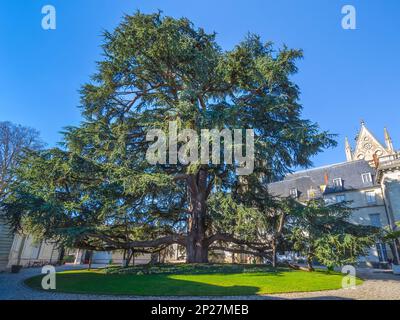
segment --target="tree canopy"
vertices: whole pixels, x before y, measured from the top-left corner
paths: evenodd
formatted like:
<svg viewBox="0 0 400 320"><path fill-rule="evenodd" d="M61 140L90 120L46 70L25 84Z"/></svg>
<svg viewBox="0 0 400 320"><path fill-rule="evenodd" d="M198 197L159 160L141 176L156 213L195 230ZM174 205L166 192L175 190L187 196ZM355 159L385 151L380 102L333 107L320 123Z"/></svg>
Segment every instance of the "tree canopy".
<svg viewBox="0 0 400 320"><path fill-rule="evenodd" d="M279 204L268 196L266 184L282 177L294 167L307 167L311 165L310 158L325 148L335 145L332 135L320 129L317 124L302 118L302 107L299 102L299 89L290 77L297 72L296 61L302 57L302 51L284 47L277 49L269 42L263 42L259 36L250 34L231 50L224 50L218 45L215 34L196 27L186 18L177 19L159 14L128 14L114 31L104 33L103 60L97 63L97 71L81 90L82 125L65 129L63 147L29 153L17 170L18 180L13 186L13 194L4 206L16 228L21 224L44 237L77 247L97 250L130 249L134 248L154 252L174 243L186 247L187 262L207 262L209 248L239 246L244 251L264 255L271 249L270 238L280 238L276 214ZM250 175L238 176L235 169L241 164L236 162L172 164L149 164L146 160L146 152L150 146L145 134L151 129L160 129L168 133L170 121L176 121L179 129L191 128L200 135L202 129L252 129L254 133L254 171Z"/></svg>

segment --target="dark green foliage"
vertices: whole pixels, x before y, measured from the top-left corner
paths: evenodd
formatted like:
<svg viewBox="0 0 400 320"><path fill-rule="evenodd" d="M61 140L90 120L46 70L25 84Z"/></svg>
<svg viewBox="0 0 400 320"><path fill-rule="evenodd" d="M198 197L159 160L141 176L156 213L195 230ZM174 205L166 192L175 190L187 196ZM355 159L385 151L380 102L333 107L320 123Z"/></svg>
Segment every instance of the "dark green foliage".
<svg viewBox="0 0 400 320"><path fill-rule="evenodd" d="M140 275L151 274L218 274L241 273L245 273L276 272L277 270L265 265L249 264L216 264L211 263L207 264L171 264L149 265L141 265L124 268L120 267L109 267L103 270L107 274L136 274ZM281 267L281 271L289 271L289 270Z"/></svg>
<svg viewBox="0 0 400 320"><path fill-rule="evenodd" d="M288 237L294 250L303 254L307 259L309 269L312 269L312 260L316 259L323 264L331 268L348 264L353 264L357 261L357 257L366 254L366 250L374 244L375 240L379 233L379 229L374 227L357 225L350 222L350 217L353 210L349 207L349 203L340 203L327 205L321 198L320 200L312 200L305 204L299 204L293 209L292 222L293 226Z"/></svg>
<svg viewBox="0 0 400 320"><path fill-rule="evenodd" d="M281 231L275 232L278 219L277 210L266 193L265 183L283 176L293 167L311 165L310 157L335 144L330 134L320 130L317 124L301 118L302 106L298 103L299 89L289 78L297 72L296 61L302 57L302 51L287 48L275 49L271 43L263 43L257 35L249 35L230 51L221 50L215 36L195 27L186 19L176 19L158 14L138 14L126 16L116 30L104 33L103 60L98 63L98 72L81 89L83 122L80 126L67 128L62 148L33 153L26 157L18 172L18 179L13 187L13 192L4 207L15 227L22 225L29 230L70 246L97 250L128 249L155 252L175 242L187 247L188 262L207 262L209 247L214 244L226 246L230 243L265 256L271 237L268 233L273 230L272 238L279 238ZM255 129L255 169L252 175L239 178L235 172L236 164L149 165L145 157L149 144L146 140L146 132L153 127L168 132L168 121L178 121L179 128L192 128L199 134L201 129Z"/></svg>
<svg viewBox="0 0 400 320"><path fill-rule="evenodd" d="M333 270L335 267L339 267L356 263L359 256L364 256L367 254L368 248L372 247L375 243L374 237L369 234L363 236L346 233L344 234L329 234L318 239L315 243L315 258L324 265L328 267L329 270Z"/></svg>

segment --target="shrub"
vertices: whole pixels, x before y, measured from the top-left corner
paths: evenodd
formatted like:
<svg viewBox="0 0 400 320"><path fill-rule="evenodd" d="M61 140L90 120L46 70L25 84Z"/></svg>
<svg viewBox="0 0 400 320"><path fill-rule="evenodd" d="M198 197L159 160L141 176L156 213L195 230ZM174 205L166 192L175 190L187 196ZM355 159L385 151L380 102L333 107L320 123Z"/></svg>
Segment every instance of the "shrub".
<svg viewBox="0 0 400 320"><path fill-rule="evenodd" d="M269 272L273 272L277 271L269 266L257 264L181 264L161 264L156 266L152 265L147 265L131 266L126 268L115 266L109 267L103 270L107 274L134 274L138 275L151 274L204 274L227 273L248 273Z"/></svg>

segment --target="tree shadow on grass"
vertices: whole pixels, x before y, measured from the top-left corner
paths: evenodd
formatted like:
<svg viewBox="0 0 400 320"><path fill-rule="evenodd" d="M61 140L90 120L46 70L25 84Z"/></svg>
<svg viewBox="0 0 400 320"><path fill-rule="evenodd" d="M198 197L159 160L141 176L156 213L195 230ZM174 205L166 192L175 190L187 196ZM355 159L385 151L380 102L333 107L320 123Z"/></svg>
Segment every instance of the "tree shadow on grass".
<svg viewBox="0 0 400 320"><path fill-rule="evenodd" d="M144 297L149 296L173 297L196 296L254 296L261 295L265 296L265 281L258 280L258 277L271 278L271 293L274 289L273 287L287 286L287 292L297 292L296 288L289 284L293 281L278 283L274 283L273 279L280 278L286 274L287 270L279 270L269 273L218 274L191 274L193 275L183 274L176 275L168 274L149 274L145 275L127 274L107 274L99 272L90 272L82 270L57 274L56 281L56 290L51 292L58 292L82 294L140 296ZM43 276L39 276L26 280L26 284L35 289L41 289L41 281ZM313 291L305 289L300 291ZM322 289L323 290L330 290L330 288ZM283 293L286 291L278 292L274 293ZM248 279L241 279L242 276ZM328 276L330 274L323 273Z"/></svg>

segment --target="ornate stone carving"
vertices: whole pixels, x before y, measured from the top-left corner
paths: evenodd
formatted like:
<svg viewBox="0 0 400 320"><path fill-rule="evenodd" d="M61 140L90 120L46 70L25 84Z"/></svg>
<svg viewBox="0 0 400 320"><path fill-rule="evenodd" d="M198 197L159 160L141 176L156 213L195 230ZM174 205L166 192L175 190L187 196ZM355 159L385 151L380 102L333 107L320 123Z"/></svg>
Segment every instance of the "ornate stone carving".
<svg viewBox="0 0 400 320"><path fill-rule="evenodd" d="M366 127L364 123L362 123L361 129L357 137L356 147L355 149L353 158L360 160L372 161L375 153L378 156L383 156L389 154L384 147L372 134Z"/></svg>

